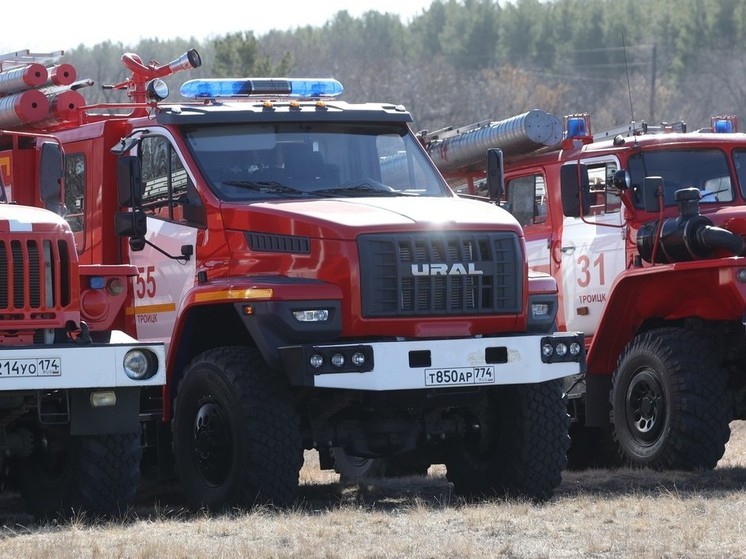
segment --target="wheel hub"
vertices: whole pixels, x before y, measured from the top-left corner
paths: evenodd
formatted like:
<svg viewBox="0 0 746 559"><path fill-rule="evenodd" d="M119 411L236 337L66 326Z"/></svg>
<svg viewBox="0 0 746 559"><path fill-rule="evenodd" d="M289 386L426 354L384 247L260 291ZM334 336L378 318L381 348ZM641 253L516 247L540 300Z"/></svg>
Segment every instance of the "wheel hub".
<svg viewBox="0 0 746 559"><path fill-rule="evenodd" d="M662 431L665 414L665 404L663 388L659 380L653 371L645 370L634 376L627 392L627 423L633 436L642 442L653 443L659 436Z"/></svg>
<svg viewBox="0 0 746 559"><path fill-rule="evenodd" d="M229 471L232 452L230 428L220 407L215 402L209 402L204 404L199 408L195 417L193 447L197 462L197 468L201 475L211 484L218 485L226 479Z"/></svg>

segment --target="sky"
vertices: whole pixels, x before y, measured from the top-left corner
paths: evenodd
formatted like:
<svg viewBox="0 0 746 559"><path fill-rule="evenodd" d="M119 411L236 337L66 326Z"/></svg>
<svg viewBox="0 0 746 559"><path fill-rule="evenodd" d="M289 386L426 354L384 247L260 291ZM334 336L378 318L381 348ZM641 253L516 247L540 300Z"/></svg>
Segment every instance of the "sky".
<svg viewBox="0 0 746 559"><path fill-rule="evenodd" d="M257 37L273 29L287 30L307 25L321 26L339 11L347 10L351 16L358 17L370 10L398 15L404 24L429 7L433 0L269 0L219 0L210 2L184 1L157 1L113 2L105 0L40 0L27 4L22 0L10 0L9 5L4 7L0 37L0 55L27 49L35 53L43 53L69 50L82 44L88 48L107 40L134 47L141 39L195 38L200 41L233 32L252 31Z"/></svg>

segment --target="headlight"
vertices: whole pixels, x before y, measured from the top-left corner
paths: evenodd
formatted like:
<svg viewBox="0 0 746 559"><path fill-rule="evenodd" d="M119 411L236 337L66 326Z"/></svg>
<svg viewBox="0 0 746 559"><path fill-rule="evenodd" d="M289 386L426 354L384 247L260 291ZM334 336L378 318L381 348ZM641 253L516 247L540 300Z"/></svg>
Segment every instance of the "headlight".
<svg viewBox="0 0 746 559"><path fill-rule="evenodd" d="M575 333L555 333L553 336L542 337L540 347L542 362L547 363L575 361L576 362L585 363L584 334L577 332Z"/></svg>
<svg viewBox="0 0 746 559"><path fill-rule="evenodd" d="M297 321L302 322L324 322L328 321L329 317L329 309L313 309L311 310L307 310L293 311L293 315Z"/></svg>
<svg viewBox="0 0 746 559"><path fill-rule="evenodd" d="M137 348L128 351L125 355L123 362L124 370L128 377L134 380L145 380L154 376L158 370L158 358L153 352L147 349Z"/></svg>
<svg viewBox="0 0 746 559"><path fill-rule="evenodd" d="M306 369L312 375L326 374L349 373L362 373L371 371L374 367L372 346L363 345L348 346L306 346L304 349Z"/></svg>

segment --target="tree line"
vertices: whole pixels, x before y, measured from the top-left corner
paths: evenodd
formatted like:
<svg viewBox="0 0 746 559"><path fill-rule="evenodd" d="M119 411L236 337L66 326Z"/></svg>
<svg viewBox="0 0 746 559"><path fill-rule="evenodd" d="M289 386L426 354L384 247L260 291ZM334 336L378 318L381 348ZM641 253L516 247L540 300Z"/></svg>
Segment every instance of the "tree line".
<svg viewBox="0 0 746 559"><path fill-rule="evenodd" d="M250 30L205 39L143 40L134 45L106 42L89 47L81 45L66 52L64 60L75 64L80 77L91 78L97 85L82 91L89 103L126 101L125 93L99 88L102 84L120 82L127 75L119 60L124 51L137 52L145 61L154 58L164 64L192 47L202 54L203 67L168 79L176 95L180 83L189 78L285 75L292 77L336 77L346 86L343 99L352 102L376 101L403 104L413 113L416 129L437 129L490 119L499 120L537 107L559 115L590 112L595 130L643 120L651 123L684 120L690 130L706 126L713 114L735 114L746 130L746 4L740 0L563 0L546 1L436 0L407 23L394 14L371 11L354 18L346 11L337 12L322 26L271 31L258 37Z"/></svg>

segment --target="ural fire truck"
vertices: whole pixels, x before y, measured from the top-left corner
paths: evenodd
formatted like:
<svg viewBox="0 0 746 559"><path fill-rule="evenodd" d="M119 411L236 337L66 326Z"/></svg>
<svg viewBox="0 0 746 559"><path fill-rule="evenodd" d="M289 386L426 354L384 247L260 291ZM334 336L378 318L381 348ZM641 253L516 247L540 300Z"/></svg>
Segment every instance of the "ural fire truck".
<svg viewBox="0 0 746 559"><path fill-rule="evenodd" d="M138 343L118 328L130 278L138 273L133 265L80 265L72 230L59 213L63 206L63 151L53 136L30 132L37 123L56 121L57 113L50 100L69 97L56 93L57 82L68 80L71 70L66 65L45 65L36 61L41 56L25 52L0 57L0 123L27 131L0 130L0 474L3 487L17 486L30 512L40 518L80 511L96 515L121 514L132 504L139 485L141 456L139 406L141 389L165 384L165 356L163 343Z"/></svg>
<svg viewBox="0 0 746 559"><path fill-rule="evenodd" d="M733 419L746 419L744 320L746 313L746 262L744 254L746 182L746 135L736 132L737 122L733 117L715 117L708 128L688 132L684 122L656 125L636 123L592 136L589 114L571 115L562 121L553 115L536 111L544 116L526 115L421 136L451 186L475 193L481 184L524 225L530 266L549 273L558 281L560 308L557 316L559 329L584 331L588 343L587 372L569 389L573 444L569 453L571 466L606 465L617 463L661 469L713 468L723 455ZM489 182L481 155L488 146L501 146L505 152L505 188L501 192Z"/></svg>
<svg viewBox="0 0 746 559"><path fill-rule="evenodd" d="M80 224L79 246L87 263L136 265L133 295L121 316L130 335L167 344L167 387L150 391L144 442L166 472L170 460L191 505L211 509L267 502L284 505L294 500L305 449L318 449L323 467L353 467L372 459L400 459L399 466L444 463L457 491L465 495L511 493L544 500L560 482L566 459L569 420L560 379L582 372L585 344L582 333L555 333L556 282L546 274L529 274L522 229L510 214L492 204L455 197L410 129L411 116L403 107L391 104L350 104L334 99L343 89L336 80L289 79L189 80L180 89L185 102L165 104L166 87L161 78L202 63L194 49L165 66L130 53L121 57L130 77L111 88L129 91L130 103L84 106L62 124L46 129L66 148L67 184L82 185L78 190L66 189L70 219Z"/></svg>

